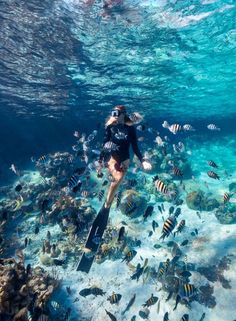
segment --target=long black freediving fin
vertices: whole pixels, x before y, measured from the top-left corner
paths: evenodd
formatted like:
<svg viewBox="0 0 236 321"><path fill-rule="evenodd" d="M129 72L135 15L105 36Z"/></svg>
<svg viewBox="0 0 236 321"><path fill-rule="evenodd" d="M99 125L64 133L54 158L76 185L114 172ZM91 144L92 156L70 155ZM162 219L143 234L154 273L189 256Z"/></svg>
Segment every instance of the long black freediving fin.
<svg viewBox="0 0 236 321"><path fill-rule="evenodd" d="M105 208L104 205L101 209L93 222L88 235L85 245L85 249L83 253L79 263L76 270L78 271L82 271L88 273L89 273L97 252L100 246L104 232L107 226L110 208Z"/></svg>

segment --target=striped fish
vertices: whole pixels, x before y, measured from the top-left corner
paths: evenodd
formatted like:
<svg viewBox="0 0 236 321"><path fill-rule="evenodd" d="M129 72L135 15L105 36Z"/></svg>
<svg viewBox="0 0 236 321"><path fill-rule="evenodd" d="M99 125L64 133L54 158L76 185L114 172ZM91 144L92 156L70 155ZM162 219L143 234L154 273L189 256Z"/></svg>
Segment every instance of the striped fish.
<svg viewBox="0 0 236 321"><path fill-rule="evenodd" d="M220 131L220 128L218 127L214 124L211 124L207 125L207 128L212 131Z"/></svg>
<svg viewBox="0 0 236 321"><path fill-rule="evenodd" d="M69 189L73 190L72 189L74 188L81 182L79 178L79 175L75 174L71 176L68 182L68 185Z"/></svg>
<svg viewBox="0 0 236 321"><path fill-rule="evenodd" d="M174 232L174 236L179 233L181 233L185 226L185 220L181 220L181 221L178 225L176 231Z"/></svg>
<svg viewBox="0 0 236 321"><path fill-rule="evenodd" d="M55 311L59 309L61 308L59 307L61 307L59 303L55 301L51 301L51 305Z"/></svg>
<svg viewBox="0 0 236 321"><path fill-rule="evenodd" d="M162 278L165 273L165 269L166 268L162 267L158 270L158 273L157 278L160 279Z"/></svg>
<svg viewBox="0 0 236 321"><path fill-rule="evenodd" d="M122 296L121 294L117 294L113 292L111 296L107 298L109 299L106 300L110 301L111 304L115 304L119 302Z"/></svg>
<svg viewBox="0 0 236 321"><path fill-rule="evenodd" d="M132 201L128 201L126 204L125 214L128 215L132 214L133 210L134 212L137 207L136 204Z"/></svg>
<svg viewBox="0 0 236 321"><path fill-rule="evenodd" d="M194 295L195 295L197 291L196 287L192 284L184 284L179 290L179 294L181 298L189 298Z"/></svg>
<svg viewBox="0 0 236 321"><path fill-rule="evenodd" d="M183 173L178 167L174 166L173 169L173 173L175 176L182 177L183 175Z"/></svg>
<svg viewBox="0 0 236 321"><path fill-rule="evenodd" d="M216 168L218 168L217 164L213 161L212 160L208 160L207 162L209 166Z"/></svg>
<svg viewBox="0 0 236 321"><path fill-rule="evenodd" d="M89 192L85 190L84 189L81 193L81 195L83 198L87 198L89 194Z"/></svg>
<svg viewBox="0 0 236 321"><path fill-rule="evenodd" d="M135 112L131 114L130 113L129 117L131 121L135 124L139 124L143 119L143 115L142 117L138 112Z"/></svg>
<svg viewBox="0 0 236 321"><path fill-rule="evenodd" d="M101 190L98 194L98 200L101 202L104 196L104 192L105 194L104 190Z"/></svg>
<svg viewBox="0 0 236 321"><path fill-rule="evenodd" d="M170 125L168 129L169 129L169 131L173 133L174 134L175 134L180 131L181 131L182 128L181 125L177 124L173 124L171 125Z"/></svg>
<svg viewBox="0 0 236 321"><path fill-rule="evenodd" d="M219 180L220 178L216 173L212 171L208 171L207 174L208 176L214 179L215 179Z"/></svg>
<svg viewBox="0 0 236 321"><path fill-rule="evenodd" d="M157 179L154 184L155 184L155 186L159 192L164 193L162 194L166 194L168 193L168 189L166 185L159 179Z"/></svg>
<svg viewBox="0 0 236 321"><path fill-rule="evenodd" d="M192 125L188 124L184 124L186 125L183 125L183 130L186 131L195 131L195 130Z"/></svg>
<svg viewBox="0 0 236 321"><path fill-rule="evenodd" d="M229 193L225 192L223 196L223 200L225 204L226 203L230 200L230 196Z"/></svg>
<svg viewBox="0 0 236 321"><path fill-rule="evenodd" d="M120 205L121 201L122 193L123 192L119 191L116 196L116 209L118 209Z"/></svg>
<svg viewBox="0 0 236 321"><path fill-rule="evenodd" d="M45 163L47 160L47 156L46 155L42 155L42 157L41 155L37 161L39 163Z"/></svg>
<svg viewBox="0 0 236 321"><path fill-rule="evenodd" d="M162 234L160 238L164 240L166 236L167 237L168 237L175 227L177 222L175 217L171 216L169 217L168 217L164 223L162 230Z"/></svg>
<svg viewBox="0 0 236 321"><path fill-rule="evenodd" d="M145 307L149 307L153 305L158 301L158 297L153 296L153 294L151 294L151 297L145 302L146 303L141 306Z"/></svg>
<svg viewBox="0 0 236 321"><path fill-rule="evenodd" d="M181 321L189 321L189 315L188 314L184 314L182 318L181 317Z"/></svg>
<svg viewBox="0 0 236 321"><path fill-rule="evenodd" d="M163 263L163 265L166 273L170 265L170 261L169 257L166 261L166 262Z"/></svg>

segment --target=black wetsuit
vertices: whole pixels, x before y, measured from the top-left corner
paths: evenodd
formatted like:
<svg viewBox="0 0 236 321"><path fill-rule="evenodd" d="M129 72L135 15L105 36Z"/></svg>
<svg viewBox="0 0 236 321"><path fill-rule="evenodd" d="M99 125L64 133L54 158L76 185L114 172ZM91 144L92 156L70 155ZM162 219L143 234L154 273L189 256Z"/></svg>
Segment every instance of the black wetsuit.
<svg viewBox="0 0 236 321"><path fill-rule="evenodd" d="M107 156L111 157L112 156L118 163L119 164L124 161L130 158L129 149L130 145L131 145L134 153L142 163L142 155L139 149L137 142L136 130L135 127L126 125L127 124L116 124L114 125L110 125L106 127L104 139L103 146L108 142L112 142L118 146L118 150L109 152L109 155L104 151L101 152L100 157L100 161L104 160L107 161Z"/></svg>

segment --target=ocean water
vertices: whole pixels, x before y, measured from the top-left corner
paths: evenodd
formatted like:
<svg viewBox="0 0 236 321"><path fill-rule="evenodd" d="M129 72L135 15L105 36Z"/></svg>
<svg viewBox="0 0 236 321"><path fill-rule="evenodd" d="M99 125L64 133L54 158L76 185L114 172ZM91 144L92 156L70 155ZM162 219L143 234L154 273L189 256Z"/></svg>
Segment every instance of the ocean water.
<svg viewBox="0 0 236 321"><path fill-rule="evenodd" d="M23 1L1 0L0 59L0 168L1 258L16 257L16 250L23 250L26 264L43 267L50 274L57 274L61 282L47 303L46 314L50 314L50 320L109 320L106 309L119 320L142 320L145 316L139 313L144 303L153 295L158 297L158 302L148 307L146 318L151 321L163 320L165 313L169 312L169 320L181 320L184 314L189 314L189 321L200 321L203 314L205 321L235 321L236 280L235 241L236 207L235 203L236 183L235 151L236 90L236 30L235 23L236 9L234 1L197 0L181 1L125 0L108 10L103 8L104 2L91 0ZM106 170L102 179L97 178L93 164L98 156L93 150L101 150L105 120L113 106L124 103L129 113L137 111L143 115L144 132L137 129L140 149L146 153L153 166L152 172L144 172L133 160L126 178L120 188L122 195L121 203L125 204L128 190L132 190L142 205L135 218L125 215L121 208L116 209L116 199L111 209L107 231L103 240L103 252L99 254L88 275L76 270L89 228L104 199L100 202L97 194L102 190L106 191L109 185L102 185L108 178ZM160 239L164 222L170 215L171 207L182 209L176 223L185 220L186 226L181 233ZM190 305L180 303L173 311L179 289L173 291L172 277L195 286L198 290L190 299ZM82 176L82 190L66 195L65 189L74 170L82 166L89 167L87 175ZM169 188L178 191L177 199L167 198L155 189L152 180L158 174ZM64 262L57 266L50 255L43 256L43 241L50 237L51 244L56 244L58 252L55 258ZM177 247L169 242L177 242L182 254L161 277L157 277L161 267L167 259L174 260ZM170 124L189 124L196 130L180 131L174 134L162 125L165 120ZM78 142L84 132L87 138L94 130L98 131L89 143L88 162L83 159L83 143ZM102 296L80 296L80 290L93 286L99 287L106 293ZM139 263L148 267L138 281L131 279ZM128 248L138 252L128 265L122 261ZM167 160L172 160L183 172L183 178L173 175L173 169ZM120 226L125 226L125 244L116 243ZM122 295L119 304L112 304L106 299L114 292ZM148 205L154 206L153 214L144 221L143 214ZM121 314L134 293L137 297L128 312ZM191 206L189 201L195 192L204 197ZM154 141L158 135L163 140L167 153ZM63 222L63 214L73 218L68 228ZM74 231L72 226L82 218L86 221ZM48 207L42 216L43 199L49 199ZM188 280L179 274L186 270L192 273ZM216 172L220 180L209 177L207 171ZM172 147L180 142L184 145L181 151ZM217 169L208 165L209 159L217 163ZM52 301L59 302L59 309L52 308ZM31 244L24 247L25 237L31 240ZM215 124L216 130L208 130L208 124ZM229 200L224 202L224 193L229 193ZM154 232L152 226L153 219L158 225ZM71 308L70 317L64 315L68 308ZM92 207L91 216L83 214ZM14 189L20 184L23 189L18 192ZM130 186L130 179L136 179L134 186ZM16 173L9 168L15 164ZM7 221L3 215L5 210L8 214ZM78 139L72 134L79 131ZM166 300L172 289L174 294ZM44 154L47 159L38 161ZM141 241L141 246L136 245L137 240ZM159 210L162 203L165 210ZM181 245L187 239L187 245Z"/></svg>

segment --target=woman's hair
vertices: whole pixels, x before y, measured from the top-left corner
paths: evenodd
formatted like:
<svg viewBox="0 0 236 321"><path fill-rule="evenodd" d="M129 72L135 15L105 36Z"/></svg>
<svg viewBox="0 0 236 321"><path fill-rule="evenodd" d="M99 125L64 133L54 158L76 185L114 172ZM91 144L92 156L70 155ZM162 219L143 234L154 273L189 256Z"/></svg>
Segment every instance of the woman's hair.
<svg viewBox="0 0 236 321"><path fill-rule="evenodd" d="M135 123L130 119L126 113L126 109L125 106L121 105L117 105L112 109L117 110L118 110L124 113L125 113L124 121L126 125L131 126ZM105 126L106 127L110 125L116 124L117 122L116 118L112 116L109 116L106 121Z"/></svg>

